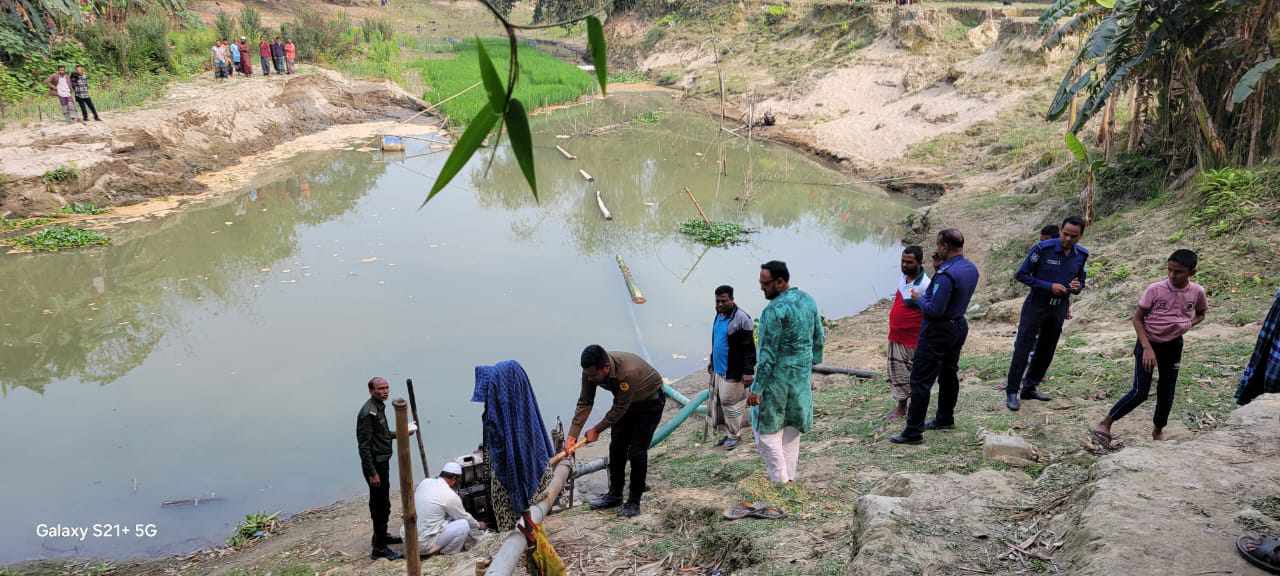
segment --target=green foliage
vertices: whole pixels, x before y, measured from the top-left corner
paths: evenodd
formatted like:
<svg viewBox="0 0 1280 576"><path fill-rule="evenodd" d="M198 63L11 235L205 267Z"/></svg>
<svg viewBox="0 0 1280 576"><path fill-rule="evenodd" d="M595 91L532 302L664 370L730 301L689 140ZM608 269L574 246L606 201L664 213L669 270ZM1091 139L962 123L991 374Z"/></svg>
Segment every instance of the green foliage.
<svg viewBox="0 0 1280 576"><path fill-rule="evenodd" d="M34 218L16 219L4 219L0 218L0 232L6 232L16 230L26 230L47 224L54 221L54 218L40 217L32 217Z"/></svg>
<svg viewBox="0 0 1280 576"><path fill-rule="evenodd" d="M394 27L389 20L378 18L366 18L361 24L360 29L365 42L374 42L375 38L381 40L391 40L395 35Z"/></svg>
<svg viewBox="0 0 1280 576"><path fill-rule="evenodd" d="M1280 58L1272 58L1258 64L1249 70L1243 75L1233 91L1232 100L1232 105L1238 105L1244 102L1254 91L1256 87L1267 73L1278 65L1280 65Z"/></svg>
<svg viewBox="0 0 1280 576"><path fill-rule="evenodd" d="M592 78L574 66L529 46L520 45L518 59L520 65L518 79L513 96L530 106L538 107L574 101L591 90ZM429 101L438 102L457 94L481 79L479 60L475 42L466 42L453 47L454 58L448 59L420 60L411 65L418 69L422 78L431 88L423 97ZM490 105L488 94L479 87L440 105L444 113L459 122L472 117L482 108ZM505 41L485 40L485 45L497 70L505 73L509 64L508 46Z"/></svg>
<svg viewBox="0 0 1280 576"><path fill-rule="evenodd" d="M1104 216L1116 213L1125 208L1136 205L1158 196L1163 190L1162 182L1166 164L1162 157L1140 153L1127 153L1118 157L1116 162L1102 166L1096 172L1095 210L1098 215Z"/></svg>
<svg viewBox="0 0 1280 576"><path fill-rule="evenodd" d="M350 56L355 46L355 32L349 19L345 14L337 18L327 18L319 11L306 11L299 19L280 25L281 40L290 39L295 43L298 59L325 62L338 62Z"/></svg>
<svg viewBox="0 0 1280 576"><path fill-rule="evenodd" d="M234 37L237 29L239 28L236 18L219 9L215 17L214 24L218 34L218 39L230 39Z"/></svg>
<svg viewBox="0 0 1280 576"><path fill-rule="evenodd" d="M126 30L128 41L127 65L123 72L130 74L141 72L176 72L176 65L169 46L168 37L170 30L169 20L161 14L153 13L128 20L126 24Z"/></svg>
<svg viewBox="0 0 1280 576"><path fill-rule="evenodd" d="M246 515L239 524L232 536L228 538L227 545L233 548L239 547L250 541L267 535L278 526L278 514L254 513Z"/></svg>
<svg viewBox="0 0 1280 576"><path fill-rule="evenodd" d="M750 232L737 223L717 222L708 223L700 219L692 219L681 223L680 232L701 243L712 246L724 246L746 242L746 235Z"/></svg>
<svg viewBox="0 0 1280 576"><path fill-rule="evenodd" d="M647 80L646 76L642 72L635 70L612 71L608 77L608 83L611 84L637 83L641 83Z"/></svg>
<svg viewBox="0 0 1280 576"><path fill-rule="evenodd" d="M100 208L89 202L73 202L61 208L60 212L66 214L89 215L99 215L109 212L110 208Z"/></svg>
<svg viewBox="0 0 1280 576"><path fill-rule="evenodd" d="M538 195L534 163L532 138L525 109L519 99L512 98L508 105L504 116L511 145L521 170L536 200Z"/></svg>
<svg viewBox="0 0 1280 576"><path fill-rule="evenodd" d="M96 231L60 226L53 226L28 236L19 237L11 241L13 246L34 251L46 251L55 252L66 249L84 247L107 245L110 241L107 237Z"/></svg>
<svg viewBox="0 0 1280 576"><path fill-rule="evenodd" d="M46 184L59 184L79 179L79 172L77 167L73 164L66 164L45 172L41 178Z"/></svg>
<svg viewBox="0 0 1280 576"><path fill-rule="evenodd" d="M588 32L588 42L593 65L602 95L607 95L607 46L603 31L603 26L600 20L594 16L589 16L587 20Z"/></svg>
<svg viewBox="0 0 1280 576"><path fill-rule="evenodd" d="M1261 191L1261 180L1255 171L1239 168L1224 168L1204 171L1198 178L1196 188L1200 202L1200 209L1193 217L1193 221L1198 225L1208 228L1210 235L1215 237L1228 233L1234 233L1257 216L1257 206L1256 201Z"/></svg>
<svg viewBox="0 0 1280 576"><path fill-rule="evenodd" d="M774 25L782 21L786 16L786 6L781 4L769 4L764 7L763 10L765 21L768 25Z"/></svg>
<svg viewBox="0 0 1280 576"><path fill-rule="evenodd" d="M256 9L246 4L241 10L239 19L241 35L245 37L247 41L251 41L255 42L263 35L263 30L260 13Z"/></svg>

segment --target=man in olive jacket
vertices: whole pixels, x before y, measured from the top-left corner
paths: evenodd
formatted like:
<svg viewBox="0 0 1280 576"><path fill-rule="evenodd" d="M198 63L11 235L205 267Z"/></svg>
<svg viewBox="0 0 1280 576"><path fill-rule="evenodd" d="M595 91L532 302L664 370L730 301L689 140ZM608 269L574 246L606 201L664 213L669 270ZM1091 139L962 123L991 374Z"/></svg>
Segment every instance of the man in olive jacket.
<svg viewBox="0 0 1280 576"><path fill-rule="evenodd" d="M374 377L367 383L370 399L363 404L357 416L356 436L363 474L370 489L369 505L373 528L371 559L398 559L402 556L387 545L402 543L401 539L388 534L387 527L390 510L390 484L389 464L396 435L389 428L386 416L386 401L389 396L389 383L381 377ZM410 423L407 432L412 435L416 430L416 423Z"/></svg>

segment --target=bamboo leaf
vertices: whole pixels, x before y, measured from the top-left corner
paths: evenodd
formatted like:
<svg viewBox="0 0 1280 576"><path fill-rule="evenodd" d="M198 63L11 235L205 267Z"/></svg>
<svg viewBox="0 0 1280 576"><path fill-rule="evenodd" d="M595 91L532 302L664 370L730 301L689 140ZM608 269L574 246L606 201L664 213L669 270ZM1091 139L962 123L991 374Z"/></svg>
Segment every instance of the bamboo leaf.
<svg viewBox="0 0 1280 576"><path fill-rule="evenodd" d="M1280 64L1280 58L1272 58L1256 65L1247 71L1241 78L1234 88L1231 101L1233 106L1243 103L1253 92L1266 74Z"/></svg>
<svg viewBox="0 0 1280 576"><path fill-rule="evenodd" d="M1115 7L1116 1L1114 0L1095 0L1098 5L1108 9L1112 9Z"/></svg>
<svg viewBox="0 0 1280 576"><path fill-rule="evenodd" d="M508 138L520 167L533 193L536 201L538 196L535 172L532 138L525 109L520 100L513 98L509 103L505 116Z"/></svg>
<svg viewBox="0 0 1280 576"><path fill-rule="evenodd" d="M483 83L488 94L491 108L495 114L502 114L506 106L506 92L496 71L495 67L482 42L477 36L476 40L480 69Z"/></svg>
<svg viewBox="0 0 1280 576"><path fill-rule="evenodd" d="M594 16L587 17L588 39L592 61L601 90L602 95L607 95L607 47L602 24L598 18Z"/></svg>
<svg viewBox="0 0 1280 576"><path fill-rule="evenodd" d="M478 149L500 116L489 108L482 108L467 126L463 134L458 140L441 170L426 199L423 203L423 207L452 180L461 170Z"/></svg>
<svg viewBox="0 0 1280 576"><path fill-rule="evenodd" d="M1066 132L1065 137L1066 145L1078 161L1088 163L1089 161L1089 153L1087 149L1074 133Z"/></svg>

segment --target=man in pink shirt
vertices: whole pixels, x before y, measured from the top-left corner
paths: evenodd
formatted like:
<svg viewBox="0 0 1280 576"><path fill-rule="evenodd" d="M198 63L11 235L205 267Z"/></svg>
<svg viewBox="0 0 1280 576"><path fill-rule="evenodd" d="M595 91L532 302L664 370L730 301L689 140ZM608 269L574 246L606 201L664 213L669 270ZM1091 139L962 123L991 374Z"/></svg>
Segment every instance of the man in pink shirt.
<svg viewBox="0 0 1280 576"><path fill-rule="evenodd" d="M1164 440L1163 431L1173 404L1175 389L1183 347L1182 335L1204 320L1208 308L1204 288L1190 280L1195 273L1198 261L1197 255L1190 250L1178 249L1167 260L1168 279L1149 285L1139 301L1132 318L1138 340L1135 350L1135 369L1132 389L1113 406L1106 418L1090 430L1092 438L1104 447L1111 447L1111 426L1145 401L1149 395L1153 373L1158 369L1157 403L1153 418L1152 439Z"/></svg>
<svg viewBox="0 0 1280 576"><path fill-rule="evenodd" d="M296 47L291 39L287 39L284 46L286 66L287 74L294 74L294 63L296 55Z"/></svg>

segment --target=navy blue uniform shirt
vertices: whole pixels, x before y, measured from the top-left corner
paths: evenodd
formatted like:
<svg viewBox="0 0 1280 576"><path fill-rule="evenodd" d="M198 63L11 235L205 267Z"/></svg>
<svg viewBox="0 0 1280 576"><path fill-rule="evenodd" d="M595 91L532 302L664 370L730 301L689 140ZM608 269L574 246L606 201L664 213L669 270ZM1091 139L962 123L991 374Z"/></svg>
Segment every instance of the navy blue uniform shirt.
<svg viewBox="0 0 1280 576"><path fill-rule="evenodd" d="M925 325L931 320L952 320L963 317L979 280L979 271L973 263L962 256L954 256L941 264L928 289L919 299L919 305L925 317Z"/></svg>
<svg viewBox="0 0 1280 576"><path fill-rule="evenodd" d="M1070 255L1064 251L1060 239L1054 238L1039 242L1032 247L1016 274L1017 280L1031 287L1031 295L1053 299L1052 285L1056 283L1068 288L1070 293L1078 294L1081 290L1070 290L1070 282L1074 279L1079 279L1082 290L1086 279L1085 264L1089 254L1088 250L1078 244L1074 246Z"/></svg>

